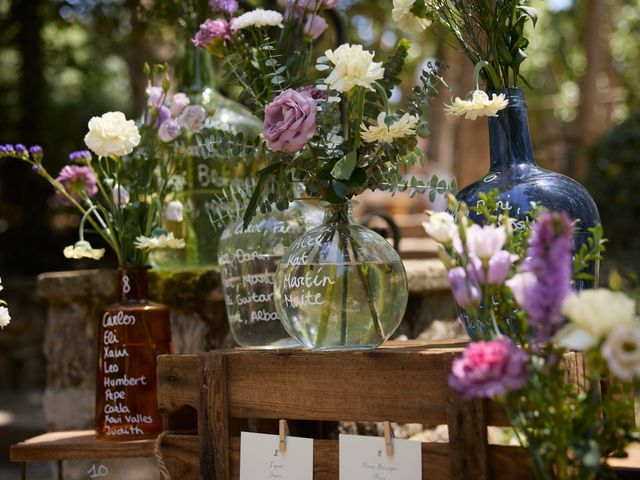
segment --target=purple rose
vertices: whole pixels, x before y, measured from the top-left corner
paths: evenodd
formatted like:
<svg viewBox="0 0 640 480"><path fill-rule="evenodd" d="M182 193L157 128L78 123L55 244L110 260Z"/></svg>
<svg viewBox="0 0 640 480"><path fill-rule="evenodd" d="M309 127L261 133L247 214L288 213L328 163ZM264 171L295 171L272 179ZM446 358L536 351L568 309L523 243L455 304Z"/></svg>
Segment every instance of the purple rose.
<svg viewBox="0 0 640 480"><path fill-rule="evenodd" d="M188 129L192 133L196 133L200 131L203 127L206 116L206 111L202 106L198 105L191 106L187 106L183 111L178 120L178 123Z"/></svg>
<svg viewBox="0 0 640 480"><path fill-rule="evenodd" d="M328 26L327 22L322 16L318 15L307 15L306 20L303 31L305 35L309 36L311 39L315 40L319 38L326 30Z"/></svg>
<svg viewBox="0 0 640 480"><path fill-rule="evenodd" d="M168 119L159 127L158 132L159 139L167 143L172 141L181 135L181 126L176 120L172 119Z"/></svg>
<svg viewBox="0 0 640 480"><path fill-rule="evenodd" d="M263 131L269 147L272 151L279 152L295 153L300 151L314 136L316 128L316 116L317 102L310 96L288 89L276 97L265 109L265 117Z"/></svg>
<svg viewBox="0 0 640 480"><path fill-rule="evenodd" d="M456 301L462 308L471 308L479 305L481 298L481 291L474 274L468 274L463 267L456 267L448 271L448 275L451 291Z"/></svg>
<svg viewBox="0 0 640 480"><path fill-rule="evenodd" d="M523 387L527 379L529 358L525 352L514 344L506 337L501 337L495 340L470 343L461 356L453 361L451 373L449 377L449 384L463 399L486 398L503 396L512 391Z"/></svg>
<svg viewBox="0 0 640 480"><path fill-rule="evenodd" d="M86 166L70 165L66 165L60 172L56 179L64 188L67 193L78 202L82 202L86 196L90 198L96 194L98 190L96 177L92 169ZM68 206L72 205L70 201L64 196L59 193L57 196L61 203Z"/></svg>
<svg viewBox="0 0 640 480"><path fill-rule="evenodd" d="M172 117L178 117L182 112L190 103L188 96L184 93L180 92L174 95L171 101L171 107L170 109Z"/></svg>

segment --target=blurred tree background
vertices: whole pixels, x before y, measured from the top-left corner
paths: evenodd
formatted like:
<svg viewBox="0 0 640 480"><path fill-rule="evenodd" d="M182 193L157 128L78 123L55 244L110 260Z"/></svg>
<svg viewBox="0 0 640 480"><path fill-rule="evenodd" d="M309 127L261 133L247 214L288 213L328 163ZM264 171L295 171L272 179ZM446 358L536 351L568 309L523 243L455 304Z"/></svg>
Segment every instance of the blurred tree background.
<svg viewBox="0 0 640 480"><path fill-rule="evenodd" d="M180 0L0 0L0 140L4 143L42 144L50 171L56 171L65 164L68 152L82 148L88 118L112 110L122 110L131 118L140 113L144 99L143 62L178 62L186 47L187 26L179 20ZM531 4L540 10L540 21L532 33L525 74L533 88L526 89L536 158L542 166L573 176L590 187L599 204L607 232L617 246L631 248L640 243L640 238L632 220L640 211L636 193L640 186L635 145L640 144L640 120L634 114L640 101L640 0L531 0ZM61 248L75 241L78 216L60 210L48 186L19 161L0 160L0 270L3 276L31 275L44 271L94 266L64 260ZM451 91L445 91L430 113L431 137L426 147L429 171L456 176L462 186L483 174L488 166L488 139L486 122L460 121L444 116L441 106L454 95L462 97L471 86L472 65L448 45L449 40L430 30L417 38L410 57L416 75L426 61L440 60L449 65L444 75ZM341 8L349 10L349 39L381 52L390 50L400 37L391 20L391 0L343 0ZM335 38L330 34L324 41L328 44Z"/></svg>

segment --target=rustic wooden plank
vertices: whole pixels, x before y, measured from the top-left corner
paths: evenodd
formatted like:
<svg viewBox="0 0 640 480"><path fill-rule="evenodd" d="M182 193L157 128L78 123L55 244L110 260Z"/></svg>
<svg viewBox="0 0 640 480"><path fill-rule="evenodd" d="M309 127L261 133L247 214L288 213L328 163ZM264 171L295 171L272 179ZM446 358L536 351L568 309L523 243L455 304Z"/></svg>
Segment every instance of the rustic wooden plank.
<svg viewBox="0 0 640 480"><path fill-rule="evenodd" d="M486 404L483 400L463 401L454 390L449 388L446 403L449 437L449 449L451 474L452 478L462 480L489 480L489 457ZM442 356L442 368L444 375L449 375L453 353Z"/></svg>
<svg viewBox="0 0 640 480"><path fill-rule="evenodd" d="M120 441L110 441L98 440L94 430L54 432L38 436L12 446L10 450L10 459L14 462L43 461L68 460L127 458L154 457L154 440Z"/></svg>
<svg viewBox="0 0 640 480"><path fill-rule="evenodd" d="M163 439L160 449L163 460L172 480L195 480L200 478L200 460L199 439L197 435L174 435L168 434Z"/></svg>
<svg viewBox="0 0 640 480"><path fill-rule="evenodd" d="M227 402L228 395L227 382L226 355L213 352L209 354L201 355L199 368L200 374L200 405L198 409L198 432L200 439L200 475L203 480L229 480L230 476L229 463L229 426Z"/></svg>
<svg viewBox="0 0 640 480"><path fill-rule="evenodd" d="M199 359L197 355L161 355L157 357L157 383L158 401L160 413L164 415L169 415L181 407L186 406L197 408L199 400L199 378L198 371Z"/></svg>

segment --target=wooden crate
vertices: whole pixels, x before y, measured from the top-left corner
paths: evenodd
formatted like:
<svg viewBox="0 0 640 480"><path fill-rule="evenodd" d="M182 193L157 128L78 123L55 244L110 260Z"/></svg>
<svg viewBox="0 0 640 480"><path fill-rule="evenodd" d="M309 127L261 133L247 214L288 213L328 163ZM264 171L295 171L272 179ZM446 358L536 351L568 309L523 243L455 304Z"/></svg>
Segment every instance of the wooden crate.
<svg viewBox="0 0 640 480"><path fill-rule="evenodd" d="M174 416L188 406L197 415L197 434L187 435L167 432L162 441L161 451L172 479L206 479L227 480L239 478L240 440L230 427L237 419L268 419L415 423L429 425L448 425L449 443L423 443L423 478L433 480L526 480L534 478L523 452L519 447L487 445L487 425L508 426L508 421L498 404L486 401L463 402L449 387L447 381L453 357L461 352L464 343L392 343L382 348L365 352L326 352L233 350L194 355L170 355L158 357L158 393L161 412L168 417L168 430L180 427ZM314 444L314 480L338 480L338 440L317 439ZM570 371L581 372L583 358L571 353L567 360Z"/></svg>

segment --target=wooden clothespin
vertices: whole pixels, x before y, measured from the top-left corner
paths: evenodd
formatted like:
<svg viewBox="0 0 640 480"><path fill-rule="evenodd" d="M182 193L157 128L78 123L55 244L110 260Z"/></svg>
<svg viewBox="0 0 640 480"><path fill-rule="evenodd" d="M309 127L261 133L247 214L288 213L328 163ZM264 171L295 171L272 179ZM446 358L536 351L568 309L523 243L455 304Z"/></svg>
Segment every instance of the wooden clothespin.
<svg viewBox="0 0 640 480"><path fill-rule="evenodd" d="M386 453L389 458L393 458L394 454L393 446L392 442L393 434L391 428L390 422L386 421L383 424L385 444L386 448Z"/></svg>
<svg viewBox="0 0 640 480"><path fill-rule="evenodd" d="M279 452L284 455L286 451L286 438L289 434L289 430L288 425L286 420L281 419L279 422Z"/></svg>

